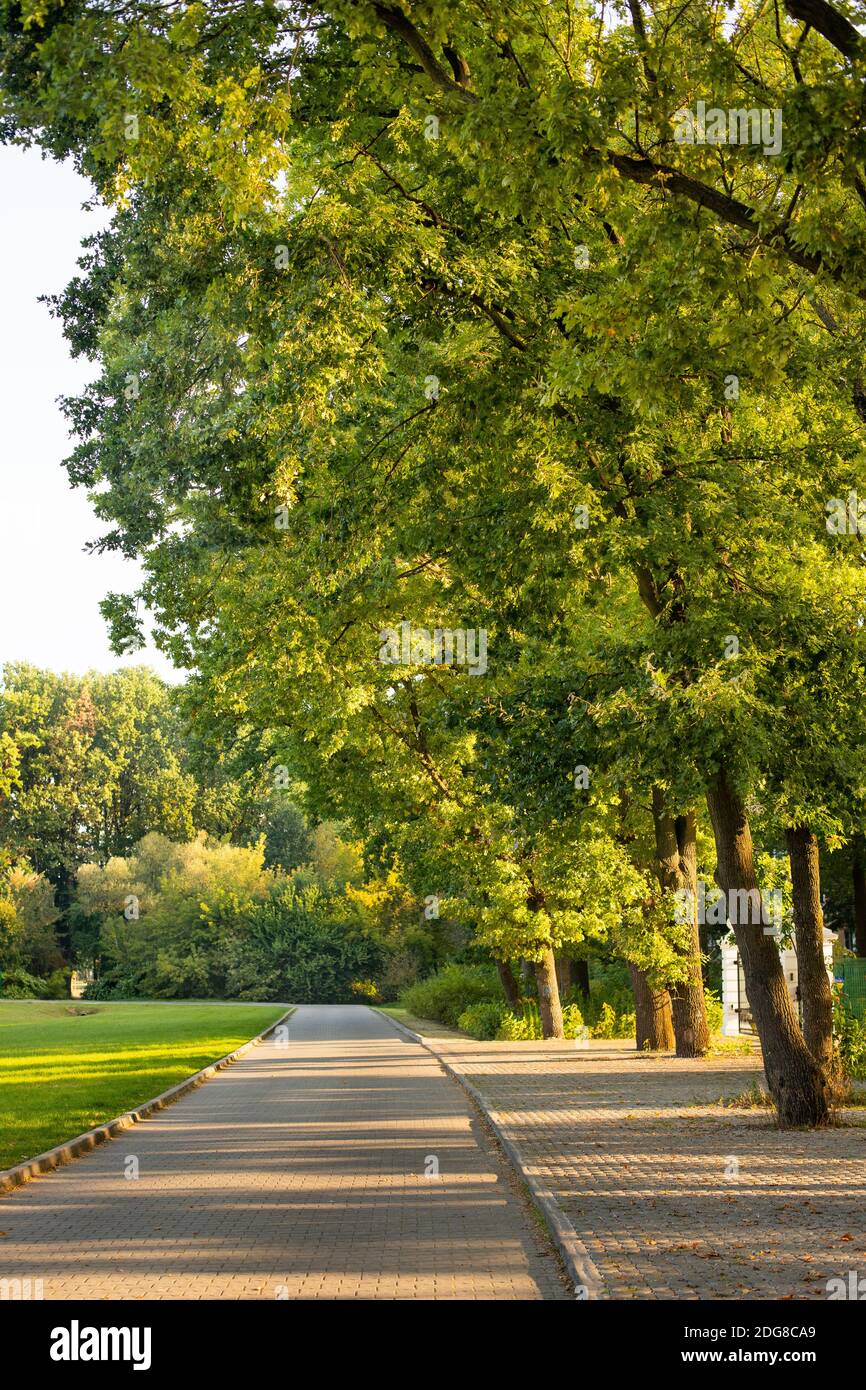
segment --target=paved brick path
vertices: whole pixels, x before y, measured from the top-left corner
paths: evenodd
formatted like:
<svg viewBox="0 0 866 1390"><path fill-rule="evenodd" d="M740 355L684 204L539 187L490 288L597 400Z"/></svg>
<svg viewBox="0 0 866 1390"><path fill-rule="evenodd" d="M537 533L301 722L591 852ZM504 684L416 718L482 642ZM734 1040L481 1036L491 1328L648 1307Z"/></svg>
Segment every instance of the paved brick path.
<svg viewBox="0 0 866 1390"><path fill-rule="evenodd" d="M43 1280L45 1299L352 1298L568 1298L557 1264L460 1089L423 1048L400 1037L382 1017L363 1007L301 1007L290 1021L288 1045L265 1043L181 1101L73 1163L0 1198L0 1279ZM127 1156L138 1158L139 1179L124 1178ZM440 1177L425 1176L429 1155L438 1159Z"/></svg>
<svg viewBox="0 0 866 1390"><path fill-rule="evenodd" d="M762 1110L738 1111L704 1103L741 1093L762 1076L759 1057L723 1057L704 1062L679 1061L667 1056L642 1056L623 1044L594 1044L587 1050L556 1044L472 1043L436 1037L430 1043L486 1097L493 1115L568 1215L613 1298L826 1299L826 1280L856 1270L866 1278L866 1127L844 1127L818 1132L778 1132ZM863 1125L863 1110L848 1112Z"/></svg>

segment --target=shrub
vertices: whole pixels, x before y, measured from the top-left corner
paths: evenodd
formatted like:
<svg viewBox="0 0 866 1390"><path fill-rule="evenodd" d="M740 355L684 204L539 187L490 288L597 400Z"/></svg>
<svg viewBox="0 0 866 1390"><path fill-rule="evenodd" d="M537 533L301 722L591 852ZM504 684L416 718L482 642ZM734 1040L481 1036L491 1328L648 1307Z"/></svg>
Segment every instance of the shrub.
<svg viewBox="0 0 866 1390"><path fill-rule="evenodd" d="M591 1025L597 1022L604 1002L610 1004L615 1014L624 1015L630 1013L634 1007L634 998L627 966L624 961L617 959L609 961L591 962L590 998L585 1009L587 1023Z"/></svg>
<svg viewBox="0 0 866 1390"><path fill-rule="evenodd" d="M416 958L407 950L399 950L389 954L379 984L379 990L382 998L386 1003L398 999L406 990L417 982L419 972Z"/></svg>
<svg viewBox="0 0 866 1390"><path fill-rule="evenodd" d="M540 1039L542 1035L540 1016L535 1003L529 1003L524 1006L521 1015L507 1009L503 1014L496 1036L498 1040L515 1041Z"/></svg>
<svg viewBox="0 0 866 1390"><path fill-rule="evenodd" d="M458 1018L458 1028L480 1040L494 1039L508 1041L540 1040L544 1036L538 1005L534 1000L525 1001L519 1011L509 1010L503 1000L479 1002L468 1007ZM634 1031L634 1015L617 1015L608 1004L602 1008L603 1026L608 1031L596 1032L586 1026L581 1008L576 1004L567 1004L562 1011L564 1036L570 1040L589 1036L612 1037L630 1036Z"/></svg>
<svg viewBox="0 0 866 1390"><path fill-rule="evenodd" d="M92 1001L103 1002L115 1000L133 999L137 997L137 981L122 978L112 975L101 975L86 986L83 998L88 1002Z"/></svg>
<svg viewBox="0 0 866 1390"><path fill-rule="evenodd" d="M355 996L360 1002L368 1001L372 1003L376 1003L380 1001L379 987L374 980L367 979L351 980L349 987L351 994Z"/></svg>
<svg viewBox="0 0 866 1390"><path fill-rule="evenodd" d="M2 976L2 996L11 999L62 999L68 997L68 973L62 969L55 970L48 978L38 977L18 966L7 971Z"/></svg>
<svg viewBox="0 0 866 1390"><path fill-rule="evenodd" d="M597 1020L590 1028L590 1037L605 1039L616 1039L633 1037L636 1033L636 1017L634 1012L618 1012L610 1002L604 1002L601 1007Z"/></svg>
<svg viewBox="0 0 866 1390"><path fill-rule="evenodd" d="M359 997L379 998L374 979L381 965L381 949L364 934L328 917L334 899L314 885L299 889L287 884L262 903L252 904L244 915L245 930L231 940L226 968L227 998L287 1000L297 1004L358 1002Z"/></svg>
<svg viewBox="0 0 866 1390"><path fill-rule="evenodd" d="M496 1038L503 1015L508 1011L503 1001L483 1000L469 1006L459 1017L457 1026L474 1038L480 1040L491 1040Z"/></svg>
<svg viewBox="0 0 866 1390"><path fill-rule="evenodd" d="M501 1040L535 1040L543 1038L543 1029L539 1009L534 1000L525 1003L520 1013L503 1010L500 1026L496 1035ZM562 1011L564 1037L571 1039L586 1036L586 1028L581 1010L576 1004L568 1004Z"/></svg>
<svg viewBox="0 0 866 1390"><path fill-rule="evenodd" d="M401 996L400 1003L411 1014L417 1017L432 1019L451 1027L458 1026L459 1017L471 1004L484 1001L501 1001L501 989L495 969L491 967L450 964L434 974L409 987Z"/></svg>
<svg viewBox="0 0 866 1390"><path fill-rule="evenodd" d="M840 989L834 990L833 1024L834 1041L843 1076L848 1079L866 1079L866 1018L857 1018L846 1005Z"/></svg>
<svg viewBox="0 0 866 1390"><path fill-rule="evenodd" d="M719 996L709 989L705 988L704 993L708 1024L711 1035L722 1032L723 1018L723 1006Z"/></svg>
<svg viewBox="0 0 866 1390"><path fill-rule="evenodd" d="M563 1025L565 1037L571 1039L588 1036L588 1030L584 1022L582 1011L577 1004L567 1004L563 1010Z"/></svg>

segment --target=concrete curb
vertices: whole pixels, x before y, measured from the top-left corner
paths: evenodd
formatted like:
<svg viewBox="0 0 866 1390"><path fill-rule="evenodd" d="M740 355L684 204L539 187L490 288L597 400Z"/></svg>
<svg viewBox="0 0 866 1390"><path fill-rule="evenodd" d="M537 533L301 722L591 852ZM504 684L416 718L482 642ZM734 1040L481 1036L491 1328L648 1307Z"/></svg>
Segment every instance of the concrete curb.
<svg viewBox="0 0 866 1390"><path fill-rule="evenodd" d="M0 1172L0 1194L13 1190L32 1178L51 1171L68 1163L178 1100L262 1042L292 1015L295 1010L294 1005L265 1030L247 1043L135 1109L107 1122L11 1168Z"/></svg>
<svg viewBox="0 0 866 1390"><path fill-rule="evenodd" d="M584 1299L593 1300L605 1299L607 1295L603 1279L584 1244L553 1194L530 1170L518 1147L495 1118L484 1095L446 1060L429 1041L379 1009L375 1010L397 1030L422 1046L434 1057L446 1073L454 1079L470 1097L489 1123L518 1177L525 1183L536 1206L547 1224L576 1289Z"/></svg>

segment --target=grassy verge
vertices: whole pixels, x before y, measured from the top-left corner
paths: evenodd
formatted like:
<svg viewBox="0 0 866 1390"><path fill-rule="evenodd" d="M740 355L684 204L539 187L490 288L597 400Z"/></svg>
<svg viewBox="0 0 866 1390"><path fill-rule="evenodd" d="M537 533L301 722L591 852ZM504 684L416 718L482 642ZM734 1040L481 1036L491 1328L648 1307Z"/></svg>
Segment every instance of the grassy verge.
<svg viewBox="0 0 866 1390"><path fill-rule="evenodd" d="M419 1034L432 1037L437 1036L471 1040L470 1035L460 1030L450 1028L434 1020L420 1018L411 1014L404 1008L394 1005L376 1006L383 1012ZM729 1055L750 1056L756 1051L751 1038L729 1038L717 1033L712 1037L708 1057ZM633 1039L610 1039L611 1046L621 1045L626 1046L635 1040ZM525 1040L525 1045L529 1045L532 1040Z"/></svg>
<svg viewBox="0 0 866 1390"><path fill-rule="evenodd" d="M250 1040L286 1012L282 1005L164 1004L160 1003L96 1004L54 1001L20 1003L0 1002L0 1169L7 1168L147 1101Z"/></svg>
<svg viewBox="0 0 866 1390"><path fill-rule="evenodd" d="M437 1021L419 1018L411 1014L404 1008L392 1005L377 1006L381 1012L393 1018L412 1030L424 1036L438 1036L469 1040L469 1035L459 1030L450 1028Z"/></svg>

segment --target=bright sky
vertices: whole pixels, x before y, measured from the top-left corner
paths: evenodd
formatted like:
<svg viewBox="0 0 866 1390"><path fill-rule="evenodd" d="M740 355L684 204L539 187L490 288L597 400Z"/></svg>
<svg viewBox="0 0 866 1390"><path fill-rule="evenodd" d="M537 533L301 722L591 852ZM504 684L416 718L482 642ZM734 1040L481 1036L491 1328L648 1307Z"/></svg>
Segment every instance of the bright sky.
<svg viewBox="0 0 866 1390"><path fill-rule="evenodd" d="M72 490L60 461L72 450L57 397L74 393L97 371L94 365L71 358L59 324L37 300L40 294L59 292L75 273L81 239L108 220L105 210L83 213L82 204L90 195L90 185L68 165L42 159L38 151L0 147L0 301L4 309L0 344L0 661L24 660L59 671L112 670L122 665L147 663L167 679L180 679L164 657L151 648L123 659L112 655L98 604L108 590L126 591L136 586L137 566L114 555L86 555L82 547L102 531L83 490Z"/></svg>

